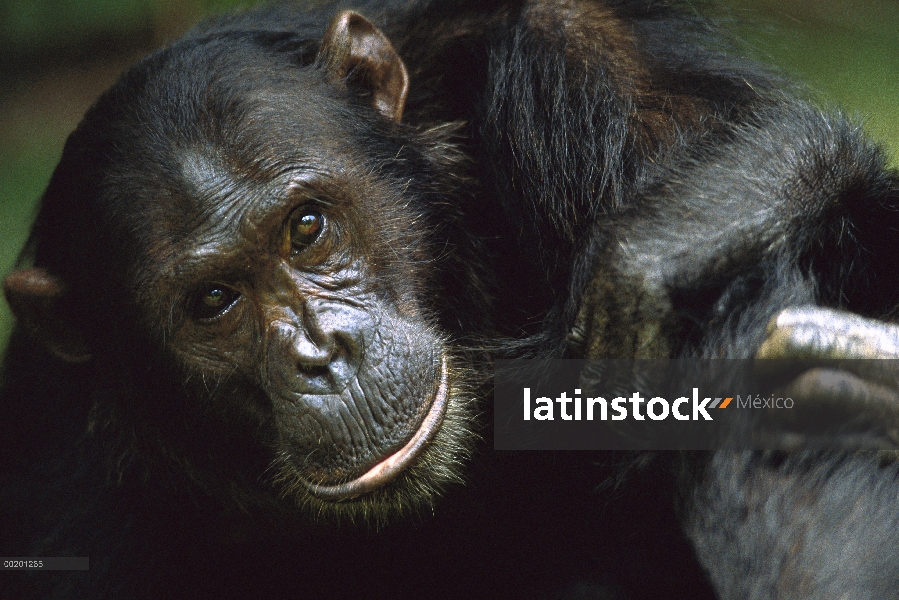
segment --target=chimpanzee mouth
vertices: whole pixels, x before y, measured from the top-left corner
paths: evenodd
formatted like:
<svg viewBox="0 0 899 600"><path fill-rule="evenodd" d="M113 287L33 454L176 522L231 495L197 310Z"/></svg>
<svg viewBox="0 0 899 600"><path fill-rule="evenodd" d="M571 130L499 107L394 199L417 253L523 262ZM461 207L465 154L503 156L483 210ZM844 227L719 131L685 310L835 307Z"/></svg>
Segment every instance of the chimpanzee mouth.
<svg viewBox="0 0 899 600"><path fill-rule="evenodd" d="M355 479L335 485L322 485L305 482L309 492L321 499L335 501L347 500L372 491L393 480L418 458L440 429L446 413L448 401L448 365L445 355L442 360L440 384L433 398L431 406L418 429L402 448L380 461L365 473Z"/></svg>

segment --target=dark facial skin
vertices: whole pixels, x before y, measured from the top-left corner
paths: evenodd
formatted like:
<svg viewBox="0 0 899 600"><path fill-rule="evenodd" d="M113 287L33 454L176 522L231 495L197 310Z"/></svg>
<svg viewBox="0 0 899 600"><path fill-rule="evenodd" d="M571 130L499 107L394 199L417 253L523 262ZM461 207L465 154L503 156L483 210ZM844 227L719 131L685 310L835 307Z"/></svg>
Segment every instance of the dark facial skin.
<svg viewBox="0 0 899 600"><path fill-rule="evenodd" d="M255 382L271 402L279 435L278 451L286 454L298 477L310 483L331 484L359 477L412 438L432 409L440 416L445 409L445 361L441 340L423 321L409 290L377 278L377 265L389 261L390 245L374 243L378 231L367 231L367 222L377 227L380 212L363 205L363 198L388 197L389 191L361 187L347 191L334 176L295 172L252 189L240 188L228 206L200 206L210 214L181 245L155 249L173 258L157 262L156 281L147 289L150 298L179 297L172 311L175 324L167 346L188 371L236 376ZM206 181L197 169L185 168L186 180L197 188L232 185L231 181Z"/></svg>

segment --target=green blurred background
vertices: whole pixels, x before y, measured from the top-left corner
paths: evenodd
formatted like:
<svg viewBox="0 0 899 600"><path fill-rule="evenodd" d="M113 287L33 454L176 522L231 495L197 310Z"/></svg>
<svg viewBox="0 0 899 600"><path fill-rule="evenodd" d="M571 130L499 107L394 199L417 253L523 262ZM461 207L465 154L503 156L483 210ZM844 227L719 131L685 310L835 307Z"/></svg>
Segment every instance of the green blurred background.
<svg viewBox="0 0 899 600"><path fill-rule="evenodd" d="M248 3L235 0L0 0L0 274L8 273L27 234L36 203L58 159L65 139L94 98L135 58L176 37L205 14ZM805 83L823 105L838 104L864 119L869 133L889 146L894 165L899 155L899 2L895 0L726 0L724 12L728 25L746 45L749 56L778 66ZM13 323L5 302L0 301L0 349Z"/></svg>

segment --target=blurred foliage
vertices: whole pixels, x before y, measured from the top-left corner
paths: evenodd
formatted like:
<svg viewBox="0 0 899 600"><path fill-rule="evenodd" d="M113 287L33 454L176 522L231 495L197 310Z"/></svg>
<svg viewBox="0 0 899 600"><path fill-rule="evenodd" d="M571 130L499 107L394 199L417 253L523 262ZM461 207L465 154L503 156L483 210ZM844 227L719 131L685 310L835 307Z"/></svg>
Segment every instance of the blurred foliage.
<svg viewBox="0 0 899 600"><path fill-rule="evenodd" d="M64 141L92 100L136 57L178 36L204 14L250 3L254 0L0 0L0 277L10 270L27 234L36 203L60 155ZM894 165L899 147L899 3L895 0L817 0L724 0L727 25L744 41L752 57L783 67L787 74L807 83L822 106L834 103L863 118L870 133L893 149ZM0 301L0 348L13 323L5 302Z"/></svg>
<svg viewBox="0 0 899 600"><path fill-rule="evenodd" d="M76 40L92 33L126 32L145 27L160 15L168 13L199 14L229 9L244 3L237 0L7 0L0 0L0 35L8 42L21 45L57 44L61 41Z"/></svg>
<svg viewBox="0 0 899 600"><path fill-rule="evenodd" d="M58 41L62 38L76 38L92 30L129 30L140 26L152 18L154 2L146 0L46 0L37 2L24 0L5 0L0 11L0 35L15 44L40 44L48 40Z"/></svg>
<svg viewBox="0 0 899 600"><path fill-rule="evenodd" d="M789 76L808 85L821 106L841 106L849 115L860 118L871 135L891 150L892 164L899 167L899 3L895 0L819 0L812 2L797 0L725 0L735 18L731 28L745 41L754 58L782 67Z"/></svg>

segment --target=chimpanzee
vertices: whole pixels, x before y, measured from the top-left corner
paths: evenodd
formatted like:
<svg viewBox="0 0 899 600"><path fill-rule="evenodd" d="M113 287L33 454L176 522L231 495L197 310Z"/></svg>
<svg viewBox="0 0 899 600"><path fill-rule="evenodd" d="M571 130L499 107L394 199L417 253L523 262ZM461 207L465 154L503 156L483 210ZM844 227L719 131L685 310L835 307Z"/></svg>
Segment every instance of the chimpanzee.
<svg viewBox="0 0 899 600"><path fill-rule="evenodd" d="M136 64L95 103L66 144L17 270L5 279L5 294L19 322L7 353L3 383L3 553L8 556L90 556L89 571L35 572L3 583L11 597L486 597L671 598L890 597L897 588L897 467L884 456L723 452L654 462L659 477L612 507L591 492L607 471L608 456L489 452L489 404L482 401L493 357L838 355L893 356L891 326L866 319L889 319L899 302L899 280L888 255L899 224L899 176L885 168L882 154L848 120L809 108L781 79L726 53L713 27L674 4L637 0L365 2L310 11L283 3L209 21ZM848 330L857 321L870 326L860 339Z"/></svg>

